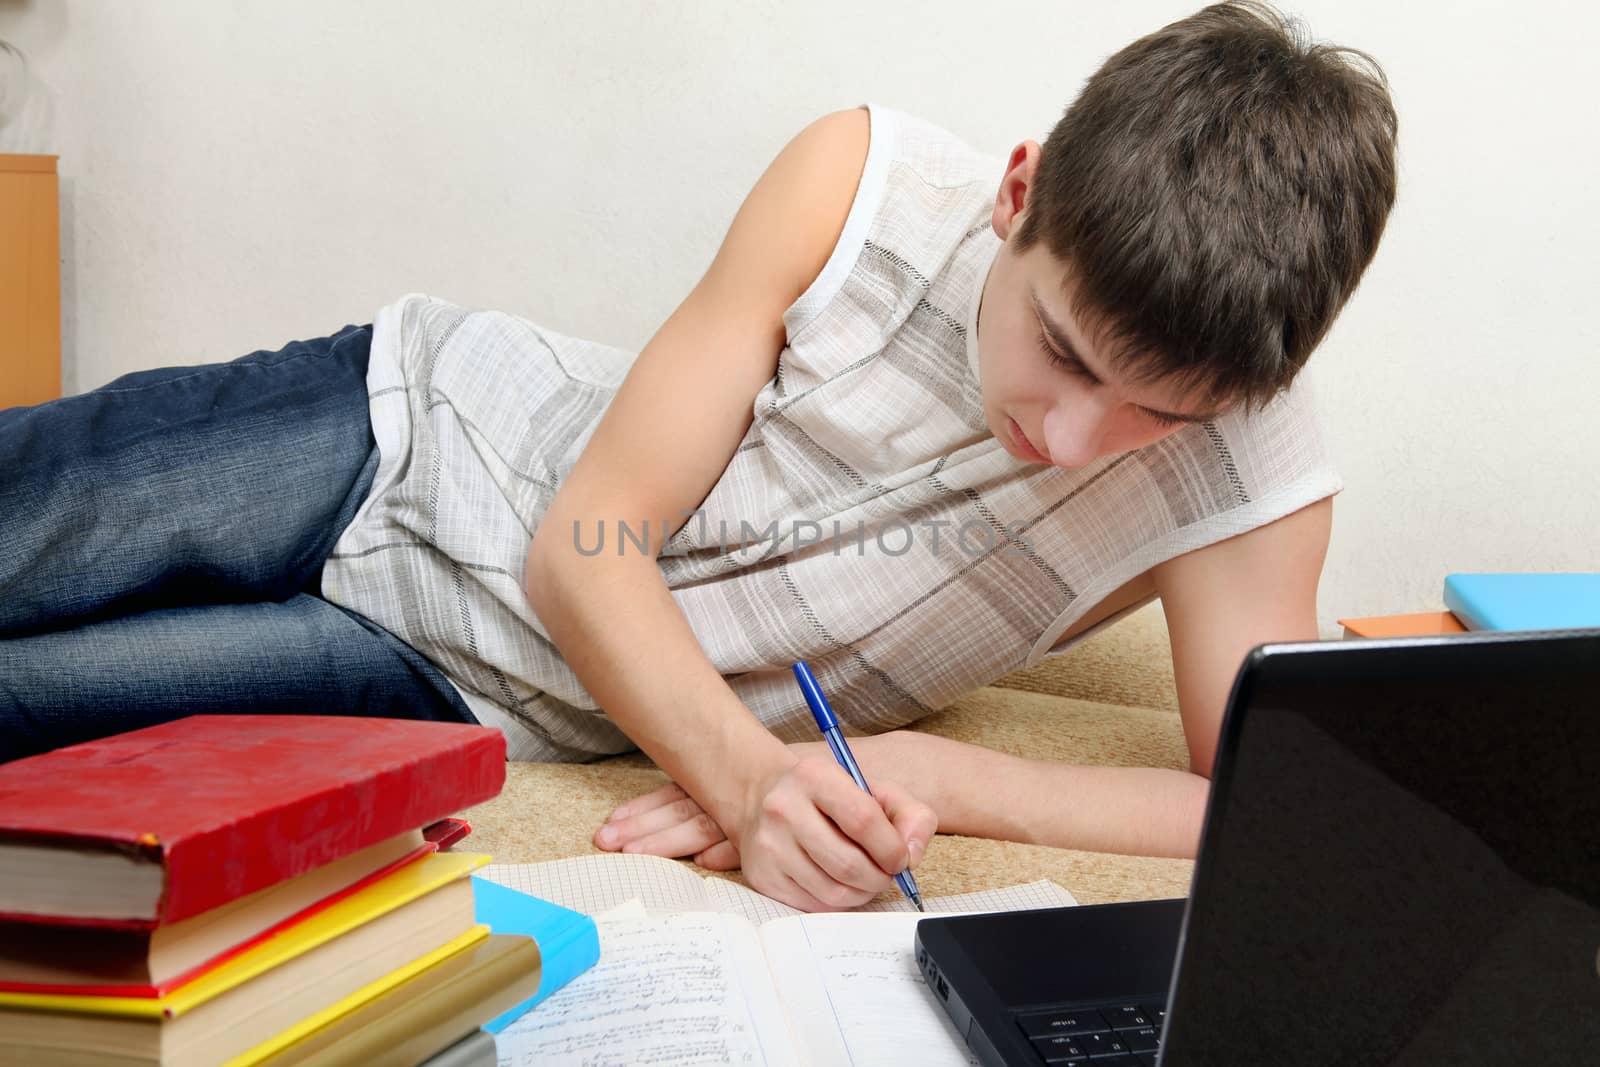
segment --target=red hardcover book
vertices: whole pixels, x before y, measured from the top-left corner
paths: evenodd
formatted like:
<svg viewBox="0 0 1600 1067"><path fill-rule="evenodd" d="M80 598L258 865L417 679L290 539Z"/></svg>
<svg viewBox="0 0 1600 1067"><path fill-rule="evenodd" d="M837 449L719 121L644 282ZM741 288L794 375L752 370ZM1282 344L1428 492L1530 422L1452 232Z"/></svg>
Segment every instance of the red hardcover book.
<svg viewBox="0 0 1600 1067"><path fill-rule="evenodd" d="M0 992L139 998L160 998L265 941L287 931L402 868L434 854L438 846L425 841L395 856L399 849L421 838L416 832L404 834L186 920L146 930L30 922L0 922ZM307 902L307 890L315 893L332 885L332 891ZM371 869L374 859L383 865ZM347 881L352 872L361 877Z"/></svg>
<svg viewBox="0 0 1600 1067"><path fill-rule="evenodd" d="M504 784L505 742L497 729L465 724L352 717L219 715L192 717L0 765L0 919L146 929L189 918L495 796Z"/></svg>

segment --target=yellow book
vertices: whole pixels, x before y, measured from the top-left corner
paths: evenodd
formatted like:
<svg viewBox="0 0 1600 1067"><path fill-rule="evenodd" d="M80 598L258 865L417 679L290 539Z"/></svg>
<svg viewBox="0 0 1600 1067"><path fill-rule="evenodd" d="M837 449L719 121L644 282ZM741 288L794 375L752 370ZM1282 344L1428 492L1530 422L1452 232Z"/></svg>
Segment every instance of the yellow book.
<svg viewBox="0 0 1600 1067"><path fill-rule="evenodd" d="M269 1040L226 1062L225 1067L250 1067L265 1060L291 1045L304 1039L380 997L438 964L486 940L490 934L489 926L479 925L431 953L393 971L325 1009L282 1031Z"/></svg>
<svg viewBox="0 0 1600 1067"><path fill-rule="evenodd" d="M487 929L476 924L470 872L488 861L487 855L437 854L402 869L159 999L0 993L0 1047L34 1067L61 1067L107 1063L168 1065L217 1064L249 1053L260 1059L487 935Z"/></svg>
<svg viewBox="0 0 1600 1067"><path fill-rule="evenodd" d="M225 1067L251 1067L264 1062L265 1067L341 1067L357 1063L366 1067L411 1067L454 1044L504 1012L536 995L541 981L541 950L533 938L523 935L494 934L454 954L401 983L340 1014L293 1043L279 1039L275 1051L262 1061L260 1048Z"/></svg>

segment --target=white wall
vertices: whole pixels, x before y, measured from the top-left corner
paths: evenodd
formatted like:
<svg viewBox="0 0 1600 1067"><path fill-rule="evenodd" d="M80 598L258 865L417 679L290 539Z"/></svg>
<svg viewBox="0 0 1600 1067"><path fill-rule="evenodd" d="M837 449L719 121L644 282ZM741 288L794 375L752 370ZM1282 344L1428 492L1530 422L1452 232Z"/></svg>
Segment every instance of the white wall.
<svg viewBox="0 0 1600 1067"><path fill-rule="evenodd" d="M1041 139L1083 79L1110 51L1198 5L1158 0L1123 3L595 3L260 0L116 3L87 0L0 0L0 34L29 54L35 91L27 112L0 129L0 150L61 154L66 384L87 390L133 368L222 359L370 318L378 306L409 290L522 313L560 331L637 348L698 278L744 193L783 142L817 114L870 99L927 116L998 156L1022 138ZM1599 350L1593 307L1600 289L1596 96L1586 70L1600 15L1579 2L1398 4L1382 0L1305 0L1294 6L1318 38L1363 47L1386 65L1402 120L1401 196L1374 268L1312 365L1346 476L1321 600L1325 628L1339 616L1435 608L1448 570L1600 569Z"/></svg>

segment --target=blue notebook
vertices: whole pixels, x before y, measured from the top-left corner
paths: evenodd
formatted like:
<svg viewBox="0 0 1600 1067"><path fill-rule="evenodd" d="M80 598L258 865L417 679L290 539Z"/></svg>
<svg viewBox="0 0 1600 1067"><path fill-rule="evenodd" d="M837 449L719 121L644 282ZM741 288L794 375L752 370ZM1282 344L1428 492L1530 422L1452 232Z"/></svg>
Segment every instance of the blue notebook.
<svg viewBox="0 0 1600 1067"><path fill-rule="evenodd" d="M1531 630L1600 627L1600 573L1529 573L1525 574L1453 574L1446 576L1444 584L1444 605L1470 630Z"/></svg>
<svg viewBox="0 0 1600 1067"><path fill-rule="evenodd" d="M593 965L599 958L600 948L596 925L591 917L474 876L475 915L477 923L486 924L495 934L522 934L532 936L540 948L541 964L540 984L536 995L482 1026L483 1030L496 1035L523 1014Z"/></svg>

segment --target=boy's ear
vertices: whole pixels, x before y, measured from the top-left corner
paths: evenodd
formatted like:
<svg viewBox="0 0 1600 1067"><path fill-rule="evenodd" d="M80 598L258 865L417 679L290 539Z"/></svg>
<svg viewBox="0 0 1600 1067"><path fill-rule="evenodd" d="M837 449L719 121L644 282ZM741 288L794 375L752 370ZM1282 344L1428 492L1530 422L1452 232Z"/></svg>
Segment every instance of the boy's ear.
<svg viewBox="0 0 1600 1067"><path fill-rule="evenodd" d="M1041 152L1040 144L1028 139L1012 149L1006 171L1001 182L992 216L992 228L1002 240L1007 240L1012 229L1019 224L1032 188Z"/></svg>

